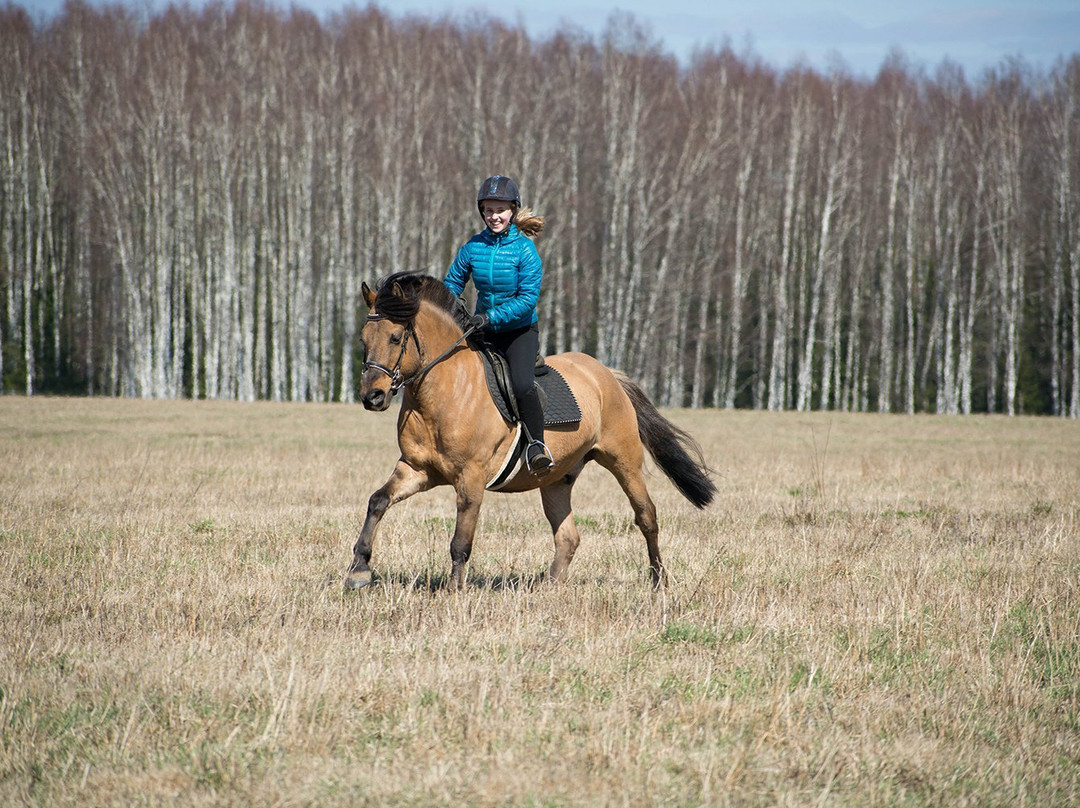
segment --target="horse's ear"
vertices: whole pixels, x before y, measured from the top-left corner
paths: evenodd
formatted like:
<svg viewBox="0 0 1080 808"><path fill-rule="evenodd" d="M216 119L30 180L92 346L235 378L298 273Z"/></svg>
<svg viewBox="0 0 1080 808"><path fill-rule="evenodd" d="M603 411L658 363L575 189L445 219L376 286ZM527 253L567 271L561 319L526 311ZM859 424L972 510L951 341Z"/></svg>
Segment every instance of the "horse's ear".
<svg viewBox="0 0 1080 808"><path fill-rule="evenodd" d="M369 309L373 308L376 296L376 294L364 281L362 284L362 295L365 302Z"/></svg>

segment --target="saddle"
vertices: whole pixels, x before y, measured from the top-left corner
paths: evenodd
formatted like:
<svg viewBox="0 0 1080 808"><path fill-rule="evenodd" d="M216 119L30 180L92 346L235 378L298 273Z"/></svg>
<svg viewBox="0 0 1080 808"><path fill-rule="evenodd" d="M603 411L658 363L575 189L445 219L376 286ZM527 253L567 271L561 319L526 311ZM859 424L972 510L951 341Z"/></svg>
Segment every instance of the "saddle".
<svg viewBox="0 0 1080 808"><path fill-rule="evenodd" d="M504 356L479 339L471 342L481 357L489 392L500 413L509 424L516 425L516 437L499 470L485 488L491 490L498 490L514 478L524 463L524 459L527 437L523 428L510 381L509 366ZM572 391L562 375L554 367L547 365L542 356L537 356L535 381L544 415L544 426L558 426L578 423L581 419L581 409Z"/></svg>
<svg viewBox="0 0 1080 808"><path fill-rule="evenodd" d="M580 408L569 386L562 375L554 368L546 363L542 356L538 355L535 370L535 383L543 409L545 426L554 426L578 423L581 419ZM512 424L520 421L516 398L512 392L508 363L504 356L485 343L477 341L474 345L483 361L488 388L494 402L505 420Z"/></svg>

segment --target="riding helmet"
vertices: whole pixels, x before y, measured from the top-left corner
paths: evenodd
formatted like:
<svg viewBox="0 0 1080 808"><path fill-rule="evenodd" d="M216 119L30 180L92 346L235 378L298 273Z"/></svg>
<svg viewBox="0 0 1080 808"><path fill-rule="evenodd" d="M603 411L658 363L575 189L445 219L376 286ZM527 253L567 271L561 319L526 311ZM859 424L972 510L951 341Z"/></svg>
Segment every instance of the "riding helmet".
<svg viewBox="0 0 1080 808"><path fill-rule="evenodd" d="M495 175L484 180L477 193L477 208L482 212L482 203L486 200L494 200L507 202L511 204L515 210L521 207L520 193L517 184L512 178L501 175Z"/></svg>

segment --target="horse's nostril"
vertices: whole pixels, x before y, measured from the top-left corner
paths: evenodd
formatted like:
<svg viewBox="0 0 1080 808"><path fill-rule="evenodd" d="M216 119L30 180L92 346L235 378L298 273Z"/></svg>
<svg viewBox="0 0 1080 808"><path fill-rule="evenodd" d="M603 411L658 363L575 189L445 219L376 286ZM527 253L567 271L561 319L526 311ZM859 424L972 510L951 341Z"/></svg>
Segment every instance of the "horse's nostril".
<svg viewBox="0 0 1080 808"><path fill-rule="evenodd" d="M382 408L385 402L385 393L380 390L374 390L367 395L364 399L364 404L367 409L372 409L377 410Z"/></svg>

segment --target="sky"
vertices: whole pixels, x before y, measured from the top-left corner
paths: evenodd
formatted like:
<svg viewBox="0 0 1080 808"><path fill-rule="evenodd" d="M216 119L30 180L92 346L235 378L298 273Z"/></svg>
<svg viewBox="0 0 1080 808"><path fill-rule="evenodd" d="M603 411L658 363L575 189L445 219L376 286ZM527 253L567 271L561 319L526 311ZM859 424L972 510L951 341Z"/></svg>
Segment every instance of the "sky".
<svg viewBox="0 0 1080 808"><path fill-rule="evenodd" d="M628 12L662 49L688 64L696 47L730 44L738 54L752 54L780 70L803 64L825 72L839 61L858 76L873 77L893 49L899 49L913 66L924 66L930 74L945 59L960 65L970 79L1014 56L1022 57L1030 66L1042 70L1052 68L1058 58L1080 53L1080 3L1075 0L767 0L501 0L484 3L444 0L381 0L374 4L391 14L472 19L477 12L523 26L533 38L544 39L557 29L573 26L599 39L615 12ZM271 5L306 7L322 17L348 5L367 6L367 0L270 0ZM37 20L60 12L64 0L15 0ZM152 9L166 6L166 0L125 0L127 5ZM104 0L88 0L97 6Z"/></svg>

